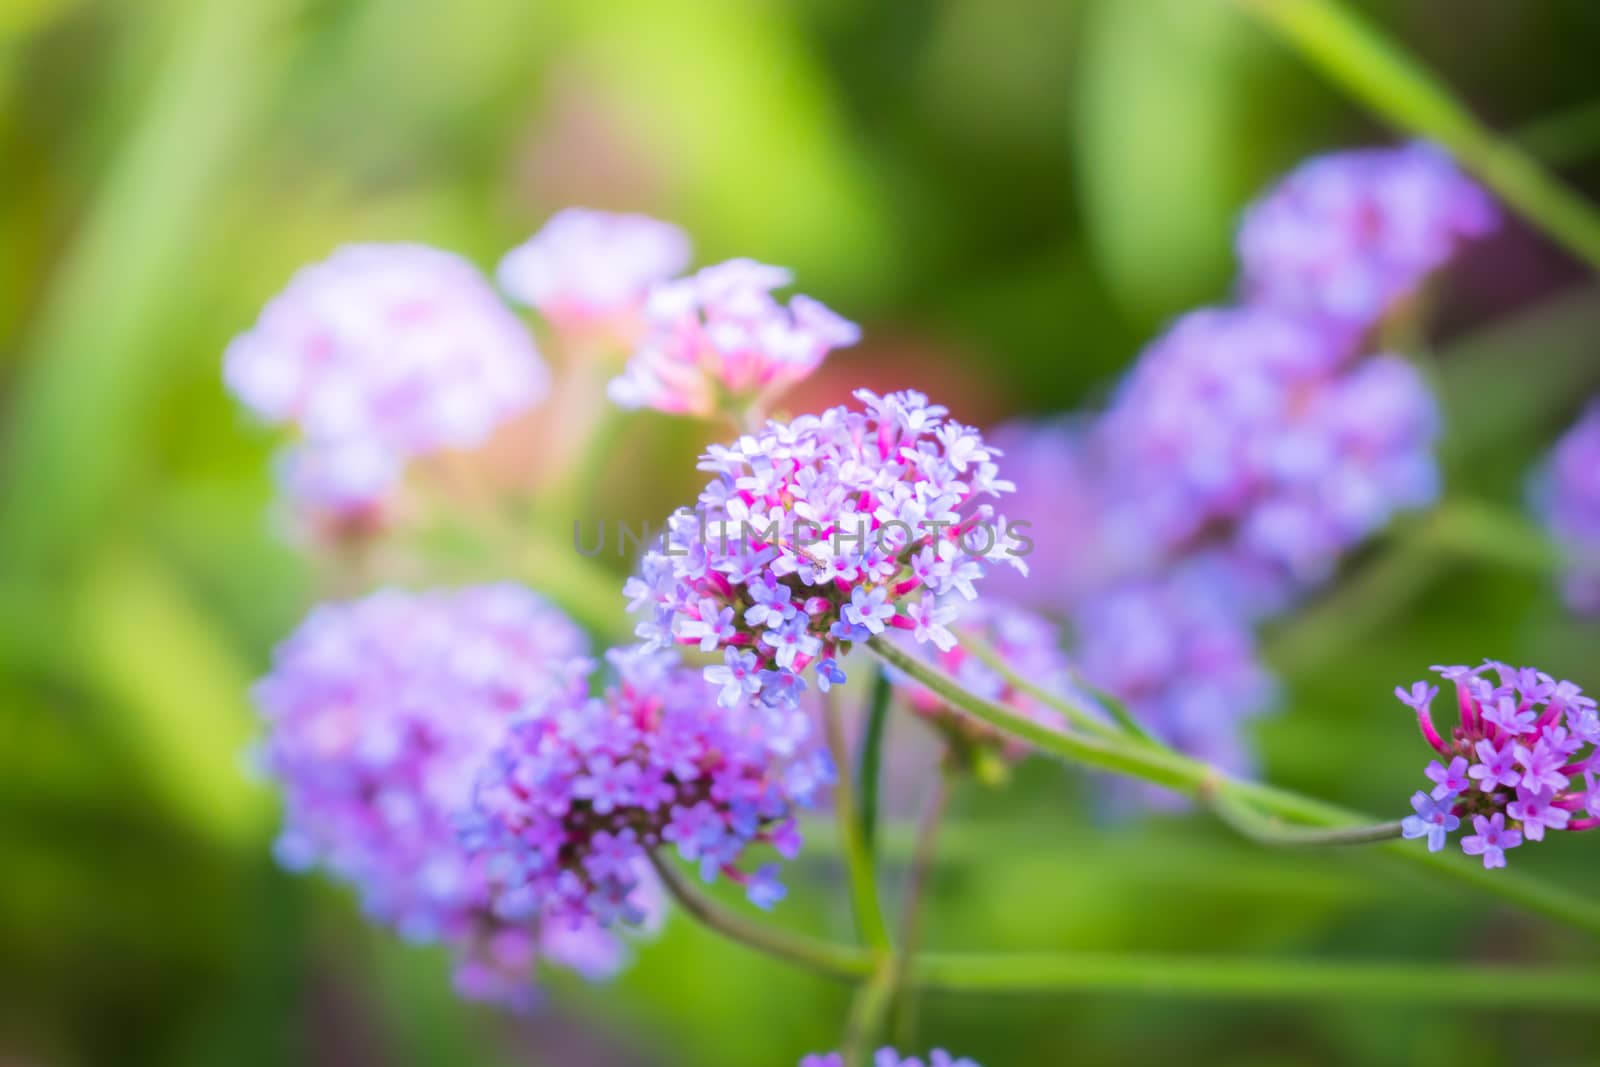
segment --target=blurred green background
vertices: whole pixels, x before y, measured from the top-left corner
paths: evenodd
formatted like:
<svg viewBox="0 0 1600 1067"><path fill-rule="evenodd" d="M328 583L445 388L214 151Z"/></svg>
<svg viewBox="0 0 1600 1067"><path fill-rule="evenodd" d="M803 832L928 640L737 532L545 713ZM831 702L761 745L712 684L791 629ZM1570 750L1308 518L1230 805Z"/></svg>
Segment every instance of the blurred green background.
<svg viewBox="0 0 1600 1067"><path fill-rule="evenodd" d="M366 928L343 890L272 867L273 798L239 771L254 729L246 687L316 593L312 575L269 522L271 438L242 417L219 383L219 353L297 266L351 240L425 240L488 265L565 204L650 210L690 228L702 263L739 253L795 267L802 287L867 326L868 343L837 358L809 396L860 385L929 387L970 422L1066 409L1095 397L1163 321L1186 307L1227 298L1236 212L1263 185L1308 153L1391 137L1223 0L455 0L4 0L0 14L0 887L0 1064L780 1065L837 1043L847 993L710 939L680 919L617 985L593 989L556 979L545 1011L515 1020L455 1000L442 958ZM1098 825L1077 777L1037 762L1002 796L959 790L927 930L932 947L1205 951L1356 959L1586 961L1593 943L1377 857L1266 854L1195 816ZM1287 697L1258 733L1271 779L1367 810L1402 810L1427 754L1387 693L1435 662L1511 658L1600 687L1599 633L1562 619L1544 576L1487 536L1432 537L1413 524L1353 561L1351 580L1268 637ZM1365 1005L1270 1006L1082 995L929 999L922 1035L996 1067L1027 1063L1593 1063L1592 1029L1550 1017ZM1517 508L1523 472L1600 382L1600 297L1576 266L1515 223L1452 274L1427 341L1450 419L1448 494ZM1416 0L1366 5L1380 25L1436 66L1494 126L1512 132L1600 101L1600 7L1587 0ZM682 500L693 484L691 432L645 415L629 439L666 459L615 471L608 491L649 517ZM825 833L797 866L783 920L843 934L849 922ZM1600 129L1580 119L1534 130L1535 147L1581 187L1600 188ZM1517 864L1576 886L1595 886L1594 841L1562 834ZM893 827L887 876L899 875L906 828Z"/></svg>

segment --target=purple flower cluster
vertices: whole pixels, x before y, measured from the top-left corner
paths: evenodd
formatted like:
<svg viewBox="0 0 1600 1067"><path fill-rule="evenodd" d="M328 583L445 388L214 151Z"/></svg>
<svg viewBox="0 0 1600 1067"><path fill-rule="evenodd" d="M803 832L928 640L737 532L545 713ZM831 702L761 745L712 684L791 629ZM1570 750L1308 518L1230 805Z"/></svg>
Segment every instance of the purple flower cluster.
<svg viewBox="0 0 1600 1067"><path fill-rule="evenodd" d="M464 825L465 840L487 862L497 917L513 923L535 918L559 926L635 924L642 919L637 892L650 867L646 851L670 844L710 882L722 873L744 886L751 902L769 908L784 896L774 863L749 873L737 866L754 845L769 844L785 857L796 855L801 843L795 811L812 804L832 779L831 763L810 741L811 719L796 709L720 708L697 671L681 666L674 655L632 648L607 653L617 680L598 698L562 691L518 718L476 783L473 815Z"/></svg>
<svg viewBox="0 0 1600 1067"><path fill-rule="evenodd" d="M638 574L624 587L632 610L649 612L637 632L654 646L691 645L722 660L704 670L724 707L737 707L748 695L774 706L795 706L811 672L823 690L846 679L838 661L853 644L896 627L910 631L915 640L948 647L949 605L977 597L974 584L997 558L1021 565L1009 552L1004 524L981 499L1012 490L977 431L945 418L947 410L910 390L885 396L858 390L865 412L839 407L747 434L729 446L712 446L699 466L715 475L693 510L674 514L660 543L643 557Z"/></svg>
<svg viewBox="0 0 1600 1067"><path fill-rule="evenodd" d="M1142 355L1100 427L1106 484L1116 488L1112 508L1118 541L1133 544L1158 561L1217 546L1255 573L1281 575L1279 601L1327 577L1340 555L1385 525L1396 511L1428 505L1437 493L1438 475L1432 449L1438 426L1435 403L1424 381L1408 363L1387 354L1356 360L1347 336L1268 307L1197 311L1181 319Z"/></svg>
<svg viewBox="0 0 1600 1067"><path fill-rule="evenodd" d="M630 346L636 340L650 287L678 275L690 262L691 246L688 236L677 226L641 215L609 213L571 207L555 214L537 234L505 256L498 267L498 278L503 289L516 300L536 309L553 327L565 332L594 333Z"/></svg>
<svg viewBox="0 0 1600 1067"><path fill-rule="evenodd" d="M955 1057L941 1049L934 1049L925 1061L922 1057L908 1056L902 1057L896 1050L887 1047L877 1050L872 1061L872 1067L980 1067L975 1061L964 1057ZM827 1054L811 1054L802 1058L798 1067L843 1067L844 1061L842 1054L836 1052Z"/></svg>
<svg viewBox="0 0 1600 1067"><path fill-rule="evenodd" d="M692 276L656 285L647 298L644 335L621 375L611 382L608 394L625 409L646 407L674 414L710 415L720 412L736 413L765 400L810 374L833 349L855 344L861 335L858 328L813 299L796 294L785 307L772 296L772 290L791 284L790 271L743 258L702 269Z"/></svg>
<svg viewBox="0 0 1600 1067"><path fill-rule="evenodd" d="M1504 867L1506 851L1528 841L1542 841L1547 830L1585 830L1600 826L1600 787L1595 778L1600 756L1600 722L1595 703L1577 685L1534 670L1488 661L1476 669L1457 666L1432 668L1454 685L1460 721L1443 737L1432 722L1431 708L1440 688L1422 681L1395 691L1400 701L1416 713L1421 734L1443 759L1432 761L1424 772L1434 785L1411 798L1415 814L1402 820L1404 838L1426 838L1431 852L1444 849L1449 834L1468 820L1474 833L1460 839L1464 853L1482 856L1484 867Z"/></svg>
<svg viewBox="0 0 1600 1067"><path fill-rule="evenodd" d="M420 593L382 591L353 602L320 605L276 651L272 670L255 688L255 699L269 728L259 751L261 767L282 786L286 823L275 849L282 862L296 870L320 866L358 889L366 912L412 939L448 942L461 959L457 982L470 995L517 1002L527 994L535 958L542 955L599 978L621 966L621 944L594 926L560 929L508 924L493 915L485 866L458 841L455 821L470 807L474 777L514 717L531 703L578 692L586 638L573 623L530 591L509 584Z"/></svg>
<svg viewBox="0 0 1600 1067"><path fill-rule="evenodd" d="M1447 262L1463 242L1489 234L1498 223L1498 211L1489 196L1456 168L1447 154L1430 144L1415 143L1399 147L1352 151L1319 157L1305 162L1249 209L1238 234L1238 251L1243 267L1243 286L1247 299L1363 331Z"/></svg>
<svg viewBox="0 0 1600 1067"><path fill-rule="evenodd" d="M1538 481L1535 492L1548 527L1565 554L1568 566L1562 589L1571 611L1582 616L1600 616L1600 401L1592 402L1578 422L1560 439Z"/></svg>
<svg viewBox="0 0 1600 1067"><path fill-rule="evenodd" d="M363 510L375 504L397 479L409 459L436 451L480 445L499 424L537 403L548 390L548 372L525 328L474 267L458 256L423 245L369 245L344 246L323 262L305 268L264 309L256 325L231 343L225 357L225 382L238 398L267 422L293 426L299 439L283 460L285 487L297 500L337 513Z"/></svg>
<svg viewBox="0 0 1600 1067"><path fill-rule="evenodd" d="M1066 729L1062 713L1019 690L968 647L974 637L996 653L1012 672L1042 689L1083 704L1087 702L1073 682L1072 668L1062 649L1060 628L1034 612L987 597L962 609L958 627L962 643L942 626L956 623L954 607L940 609L940 631L925 643L918 643L914 631L901 639L909 651L951 676L968 692L1009 706L1037 722L1054 729ZM963 745L1001 745L1008 756L1019 759L1028 748L949 704L914 680L891 670L891 678L902 689L910 708Z"/></svg>

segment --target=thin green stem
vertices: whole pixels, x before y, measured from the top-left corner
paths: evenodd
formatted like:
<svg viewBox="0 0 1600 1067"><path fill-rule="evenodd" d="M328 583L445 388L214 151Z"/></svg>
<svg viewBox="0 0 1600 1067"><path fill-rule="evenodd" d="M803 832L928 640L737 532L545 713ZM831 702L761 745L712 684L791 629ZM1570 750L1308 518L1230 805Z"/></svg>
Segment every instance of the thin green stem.
<svg viewBox="0 0 1600 1067"><path fill-rule="evenodd" d="M1332 828L1311 828L1287 825L1280 817L1265 814L1229 795L1213 783L1202 786L1201 796L1221 820L1241 835L1263 844L1275 846L1322 846L1368 844L1396 839L1402 836L1402 823L1396 821L1360 826Z"/></svg>
<svg viewBox="0 0 1600 1067"><path fill-rule="evenodd" d="M1136 954L935 954L917 956L906 968L905 981L920 991L1000 994L1083 991L1206 999L1315 1000L1375 1000L1387 1003L1469 1004L1546 1011L1600 1005L1600 974L1587 970L1544 970L1531 968L1432 966L1398 963L1336 963ZM652 852L648 856L671 897L685 912L714 932L765 955L845 982L865 982L851 1011L851 1039L869 1044L880 1026L892 989L895 961L853 947L838 945L777 928L744 917L699 892L669 861Z"/></svg>
<svg viewBox="0 0 1600 1067"><path fill-rule="evenodd" d="M910 1045L916 1029L916 1001L907 988L909 972L920 944L928 888L937 854L939 832L947 806L950 784L949 773L942 770L924 800L919 818L914 848L903 895L892 1013L896 1043L904 1048Z"/></svg>
<svg viewBox="0 0 1600 1067"><path fill-rule="evenodd" d="M1119 729L1094 712L1045 689L1014 671L994 648L972 633L964 631L960 636L960 646L999 674L1013 688L1059 712L1075 727L1108 739L1121 740L1127 736L1127 728ZM1135 725L1136 737L1147 738L1143 730Z"/></svg>
<svg viewBox="0 0 1600 1067"><path fill-rule="evenodd" d="M1115 743L1050 730L1004 707L967 692L950 677L876 636L866 644L873 652L962 710L1057 757L1100 770L1135 777L1198 799L1204 789L1213 789L1278 816L1313 826L1344 827L1371 824L1374 819L1276 787L1227 778L1205 763L1150 744ZM1376 846L1384 852L1474 886L1527 909L1594 934L1600 934L1600 903L1529 877L1498 870L1489 871L1446 854L1429 852L1404 841Z"/></svg>
<svg viewBox="0 0 1600 1067"><path fill-rule="evenodd" d="M868 1067L873 1043L882 1029L884 1017L892 1000L898 964L891 959L884 959L870 979L858 988L853 999L842 1044L845 1067Z"/></svg>
<svg viewBox="0 0 1600 1067"><path fill-rule="evenodd" d="M849 751L838 703L831 691L824 703L824 722L827 741L835 766L839 771L833 793L835 811L846 868L851 900L858 931L863 941L876 952L886 952L890 943L878 893L874 863L861 832L862 827L849 774Z"/></svg>
<svg viewBox="0 0 1600 1067"><path fill-rule="evenodd" d="M876 856L876 837L879 802L881 767L893 688L887 673L880 668L875 672L860 756L857 780L858 786L859 820L863 842L869 855Z"/></svg>
<svg viewBox="0 0 1600 1067"><path fill-rule="evenodd" d="M1242 6L1353 95L1397 126L1441 144L1508 204L1592 267L1600 267L1600 211L1544 170L1526 151L1494 134L1457 101L1443 81L1387 39L1371 25L1334 0L1239 0Z"/></svg>
<svg viewBox="0 0 1600 1067"><path fill-rule="evenodd" d="M712 930L738 943L769 956L835 979L856 981L873 974L876 965L871 954L858 948L839 945L765 924L743 916L705 895L692 885L671 862L652 850L647 852L650 862L673 900L688 914Z"/></svg>
<svg viewBox="0 0 1600 1067"><path fill-rule="evenodd" d="M1544 969L1495 966L1427 965L1400 962L1333 962L1132 954L1072 953L1068 954L924 955L913 964L913 982L926 991L988 994L1085 991L1199 999L1249 999L1269 1001L1372 1001L1387 1004L1477 1005L1522 1011L1560 1011L1600 1006L1600 971L1589 969Z"/></svg>

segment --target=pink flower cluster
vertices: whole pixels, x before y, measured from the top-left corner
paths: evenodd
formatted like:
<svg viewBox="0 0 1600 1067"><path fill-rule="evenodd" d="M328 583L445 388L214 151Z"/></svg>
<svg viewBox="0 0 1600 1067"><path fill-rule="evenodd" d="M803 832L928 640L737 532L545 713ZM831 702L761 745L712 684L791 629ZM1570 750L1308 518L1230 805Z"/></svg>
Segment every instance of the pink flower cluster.
<svg viewBox="0 0 1600 1067"><path fill-rule="evenodd" d="M548 372L525 328L471 264L452 254L419 244L344 246L326 260L303 269L263 311L257 324L230 344L223 363L226 383L238 398L268 423L293 426L299 439L283 460L286 486L295 499L335 512L359 510L375 504L398 478L408 459L438 451L480 445L499 424L537 403L548 390Z"/></svg>
<svg viewBox="0 0 1600 1067"><path fill-rule="evenodd" d="M1464 853L1481 856L1485 867L1504 867L1506 851L1529 841L1542 841L1547 831L1586 830L1600 826L1600 786L1595 776L1600 761L1600 721L1594 701L1576 685L1536 670L1487 661L1479 668L1452 666L1432 668L1455 686L1458 723L1442 736L1431 719L1431 707L1440 689L1423 681L1395 691L1400 701L1416 713L1421 734L1446 762L1432 761L1424 772L1434 784L1430 792L1417 792L1411 800L1415 814L1403 820L1403 836L1427 839L1430 851L1443 850L1449 834L1468 818L1475 833L1460 839Z"/></svg>
<svg viewBox="0 0 1600 1067"><path fill-rule="evenodd" d="M638 891L649 872L648 850L671 846L709 882L722 874L745 886L752 903L769 908L784 895L773 864L749 872L738 865L754 846L765 844L792 858L802 843L794 817L798 808L811 805L833 776L827 756L810 743L811 720L799 710L719 707L697 671L681 666L674 655L629 648L607 653L617 679L599 698L568 689L529 709L504 737L477 783L473 812L463 829L474 853L487 859L496 913L502 920L609 926L641 922Z"/></svg>
<svg viewBox="0 0 1600 1067"><path fill-rule="evenodd" d="M542 956L599 978L622 965L622 944L593 924L555 926L506 923L493 914L486 865L459 842L456 823L470 808L475 777L515 716L532 703L577 694L587 640L573 623L530 591L509 584L422 593L382 591L354 601L320 605L276 651L271 672L255 688L255 698L268 729L259 752L260 767L283 787L285 826L275 848L281 861L295 869L321 867L359 890L365 911L413 940L447 942L459 955L458 984L469 995L519 1004L526 1000L536 959ZM656 889L649 886L639 897L643 907Z"/></svg>
<svg viewBox="0 0 1600 1067"><path fill-rule="evenodd" d="M796 294L785 307L771 293L791 283L790 271L742 258L705 268L692 276L654 286L648 297L643 337L621 375L611 382L609 394L616 403L625 408L647 407L670 413L706 416L721 412L738 414L753 404L763 404L775 394L809 375L833 349L857 343L860 329L809 297Z"/></svg>
<svg viewBox="0 0 1600 1067"><path fill-rule="evenodd" d="M712 446L700 466L716 475L693 510L674 514L661 543L648 552L624 589L633 611L648 613L637 633L656 647L695 646L722 659L704 673L719 689L722 706L735 707L749 695L775 706L795 706L812 673L823 690L846 679L838 658L854 643L895 628L907 630L917 642L949 647L952 598L971 601L988 566L1001 559L1019 567L1002 520L982 500L1011 490L978 432L946 418L947 410L910 391L880 396L860 389L864 413L841 406L745 435L729 446Z"/></svg>

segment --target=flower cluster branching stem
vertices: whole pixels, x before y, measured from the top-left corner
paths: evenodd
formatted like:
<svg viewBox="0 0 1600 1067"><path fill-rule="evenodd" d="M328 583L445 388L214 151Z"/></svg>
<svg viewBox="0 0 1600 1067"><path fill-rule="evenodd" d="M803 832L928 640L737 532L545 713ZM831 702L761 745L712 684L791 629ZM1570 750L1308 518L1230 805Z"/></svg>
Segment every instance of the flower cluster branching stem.
<svg viewBox="0 0 1600 1067"><path fill-rule="evenodd" d="M944 673L888 642L875 638L866 644L875 654L966 713L1055 757L1100 770L1132 777L1199 799L1223 796L1230 801L1250 805L1273 816L1314 827L1342 829L1369 826L1375 821L1339 807L1271 786L1226 777L1207 764L1135 737L1121 742L1054 731L1004 707L970 693ZM1389 853L1496 894L1513 903L1593 934L1600 934L1600 903L1534 879L1508 876L1509 872L1489 872L1455 862L1455 858L1410 848L1405 843L1393 841L1381 846Z"/></svg>

